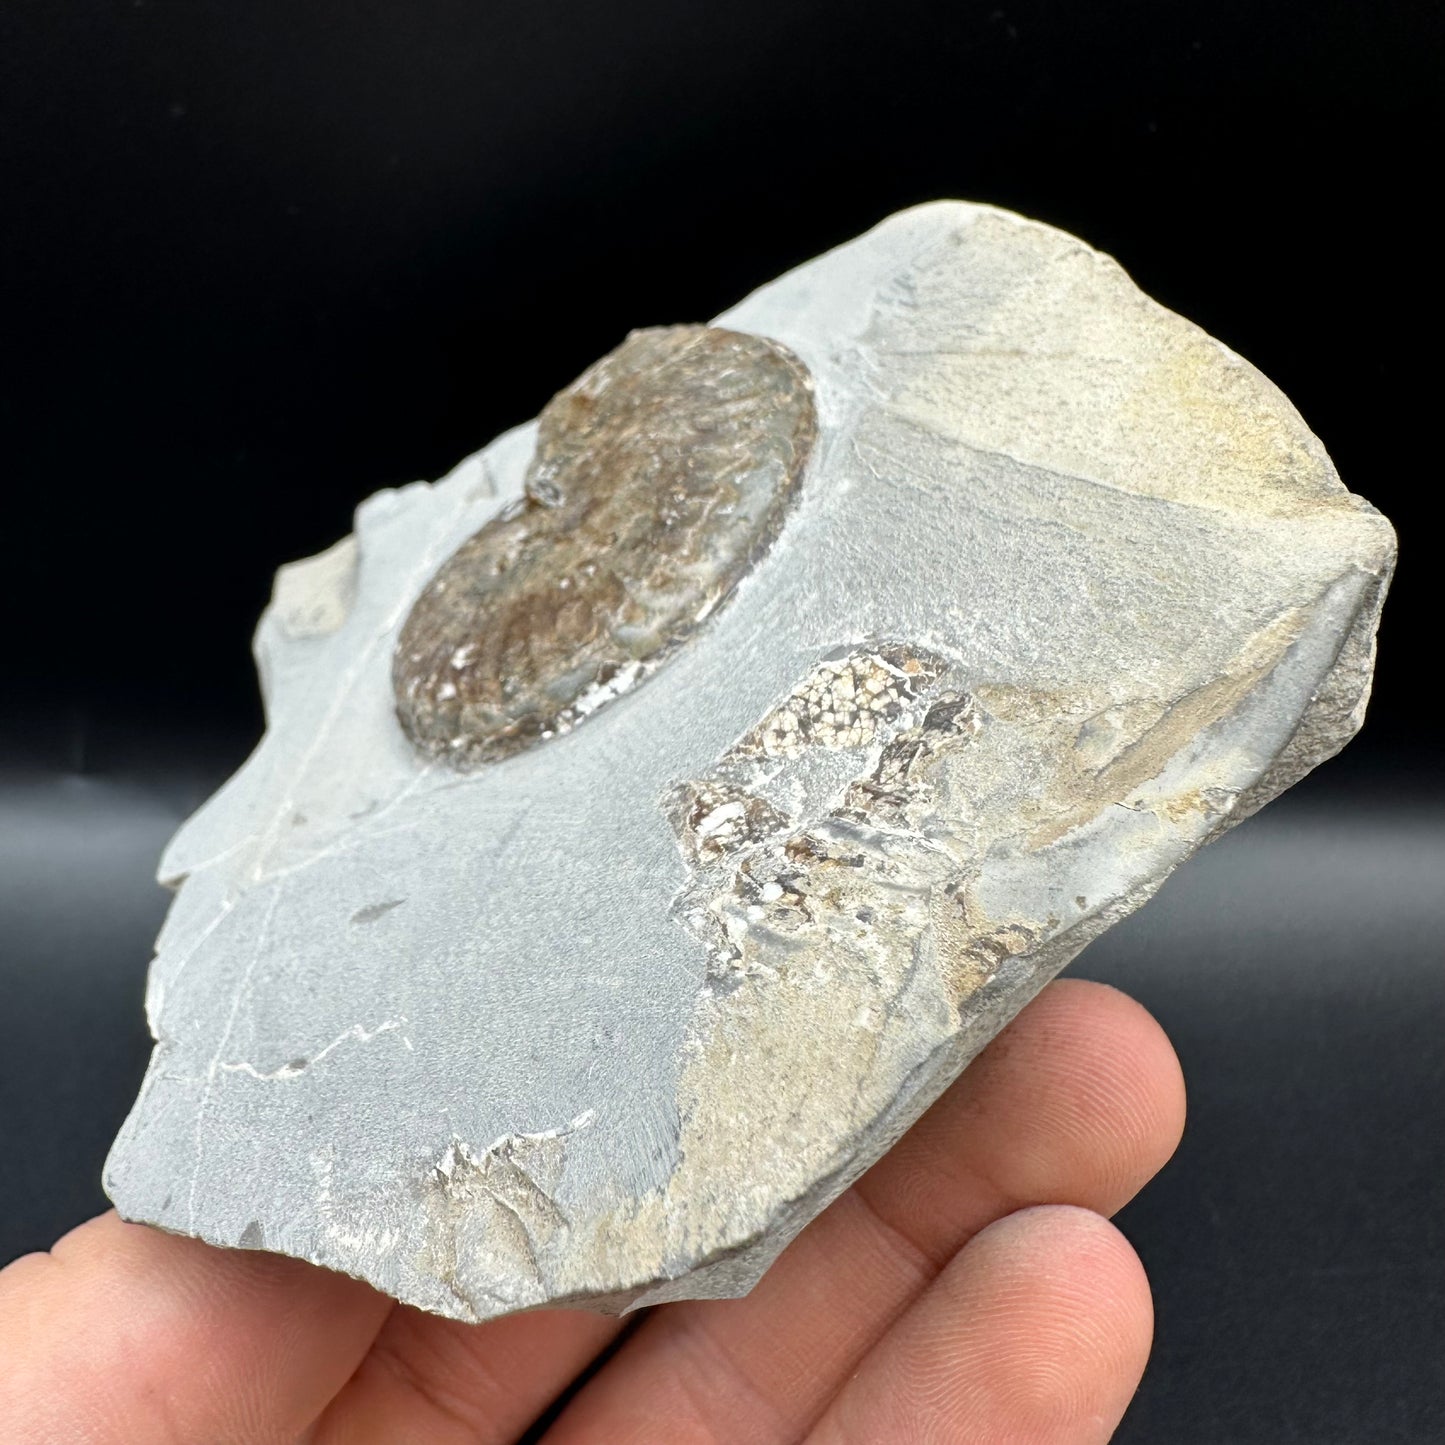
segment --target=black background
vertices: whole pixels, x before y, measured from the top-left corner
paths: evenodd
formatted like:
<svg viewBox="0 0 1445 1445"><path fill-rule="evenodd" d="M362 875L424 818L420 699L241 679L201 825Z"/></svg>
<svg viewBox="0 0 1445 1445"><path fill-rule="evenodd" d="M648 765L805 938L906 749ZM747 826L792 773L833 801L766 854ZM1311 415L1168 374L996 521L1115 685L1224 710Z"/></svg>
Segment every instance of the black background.
<svg viewBox="0 0 1445 1445"><path fill-rule="evenodd" d="M1098 5L752 0L718 4L286 0L9 4L0 9L0 385L4 659L0 682L0 1260L39 1245L103 1205L98 1167L145 1064L140 984L164 900L147 880L164 836L246 753L262 723L246 644L276 564L328 546L373 489L437 474L539 405L634 325L707 318L765 280L912 202L949 194L1001 203L1073 231L1118 257L1143 287L1247 356L1290 394L1349 482L1396 520L1403 566L1385 616L1373 716L1349 752L1196 863L1075 967L1131 988L1172 1030L1190 1075L1192 1124L1179 1159L1122 1221L1154 1275L1159 1313L1156 1359L1121 1438L1127 1441L1433 1441L1445 1437L1442 1086L1445 805L1433 701L1438 607L1425 549L1439 467L1427 445L1440 383L1420 344L1438 329L1439 239L1424 217L1439 183L1441 32L1438 5L1108 0Z"/></svg>

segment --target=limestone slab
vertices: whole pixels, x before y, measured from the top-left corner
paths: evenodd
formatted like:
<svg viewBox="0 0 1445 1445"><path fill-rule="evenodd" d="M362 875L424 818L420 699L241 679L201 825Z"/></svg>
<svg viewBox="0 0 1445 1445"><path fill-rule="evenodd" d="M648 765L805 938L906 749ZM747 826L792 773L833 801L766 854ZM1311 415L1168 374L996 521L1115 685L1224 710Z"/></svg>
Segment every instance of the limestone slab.
<svg viewBox="0 0 1445 1445"><path fill-rule="evenodd" d="M1386 520L1342 486L1323 448L1279 390L1230 350L1142 295L1116 263L1066 234L989 207L940 202L907 212L764 287L715 321L745 365L781 366L773 392L747 383L695 429L679 418L656 465L667 486L700 487L737 452L715 429L740 426L772 478L744 468L736 549L656 588L644 535L587 604L588 673L556 666L563 605L548 592L549 556L609 547L614 520L581 537L541 513L565 498L599 452L517 427L437 481L380 493L359 506L354 535L318 558L284 568L254 641L269 723L255 755L174 838L160 868L176 896L158 944L146 1000L156 1053L105 1169L106 1188L124 1216L228 1246L276 1250L356 1275L412 1305L467 1321L560 1301L605 1309L746 1291L796 1232L880 1155L1017 1011L1094 936L1145 901L1177 864L1340 748L1361 724L1395 540ZM417 602L476 537L487 566L515 555L495 539L526 508L527 630L524 697L502 661L477 682L480 711L450 710L446 664L465 636L428 661L424 714L398 717L397 681L440 624ZM685 560L733 514L687 496L684 541L655 554ZM491 646L492 584L434 614Z"/></svg>

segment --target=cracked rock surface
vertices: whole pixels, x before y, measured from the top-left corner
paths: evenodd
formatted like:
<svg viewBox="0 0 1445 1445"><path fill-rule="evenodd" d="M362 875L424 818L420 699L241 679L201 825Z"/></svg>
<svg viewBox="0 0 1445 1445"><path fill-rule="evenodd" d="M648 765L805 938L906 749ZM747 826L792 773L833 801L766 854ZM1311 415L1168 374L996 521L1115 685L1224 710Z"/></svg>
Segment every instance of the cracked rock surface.
<svg viewBox="0 0 1445 1445"><path fill-rule="evenodd" d="M160 873L178 892L157 947L146 1002L157 1049L106 1167L106 1188L124 1216L226 1245L280 1251L359 1276L410 1304L467 1321L563 1301L602 1309L745 1292L795 1233L890 1145L1016 1011L1096 934L1143 902L1177 864L1340 748L1361 724L1395 540L1386 520L1342 486L1323 448L1279 391L1237 355L1142 295L1114 262L1063 233L987 207L941 202L910 211L770 284L719 318L699 344L785 368L771 394L729 368L701 376L698 426L670 410L658 484L682 489L646 526L689 530L613 552L609 470L560 433L539 491L535 424L508 432L440 481L377 494L359 507L353 538L281 572L255 641L269 727L254 756L170 843ZM486 558L526 558L522 643L478 636L485 656L540 658L523 698L496 671L468 679L496 746L448 703L447 648L426 664L426 718L400 722L392 672L427 643L412 609L479 534ZM547 586L554 550L626 559L589 590L577 667L557 666L571 560ZM741 468L718 432L741 418L771 476ZM494 540L536 507L574 507L577 526L537 517L514 553ZM628 477L647 462L646 427L624 396ZM746 507L704 490L735 471ZM677 563L665 590L647 572L655 554ZM437 614L466 632L468 611L448 598ZM579 474L605 512L566 491Z"/></svg>

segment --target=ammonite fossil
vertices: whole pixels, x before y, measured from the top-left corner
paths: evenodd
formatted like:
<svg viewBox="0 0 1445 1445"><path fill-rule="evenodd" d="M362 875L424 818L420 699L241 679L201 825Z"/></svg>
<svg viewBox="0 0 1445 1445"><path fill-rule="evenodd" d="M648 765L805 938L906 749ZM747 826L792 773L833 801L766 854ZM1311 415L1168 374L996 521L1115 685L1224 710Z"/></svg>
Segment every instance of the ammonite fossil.
<svg viewBox="0 0 1445 1445"><path fill-rule="evenodd" d="M817 429L810 380L802 363L781 344L712 326L679 326L636 331L549 403L540 416L538 439L523 498L484 526L452 555L421 593L400 635L392 669L398 715L405 732L423 752L461 768L500 758L571 728L611 699L637 685L722 602L777 533L804 469Z"/></svg>

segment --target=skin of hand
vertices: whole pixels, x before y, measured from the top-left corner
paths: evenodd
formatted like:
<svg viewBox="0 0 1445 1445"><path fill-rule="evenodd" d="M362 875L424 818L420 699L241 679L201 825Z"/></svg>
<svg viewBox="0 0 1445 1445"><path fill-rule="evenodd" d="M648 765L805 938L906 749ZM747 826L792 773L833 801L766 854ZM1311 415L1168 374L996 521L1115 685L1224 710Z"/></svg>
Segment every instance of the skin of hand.
<svg viewBox="0 0 1445 1445"><path fill-rule="evenodd" d="M1150 1292L1137 1256L1108 1220L1172 1155L1184 1123L1184 1089L1177 1060L1162 1030L1140 1006L1105 985L1069 980L1049 985L890 1152L798 1237L748 1298L660 1306L634 1325L575 1310L545 1310L469 1327L400 1306L356 1280L275 1255L221 1250L103 1215L0 1272L0 1436L10 1445L371 1445L507 1445L518 1440L609 1349L541 1436L546 1445L943 1445L1092 1445L1109 1440L1138 1384L1153 1335Z"/></svg>

